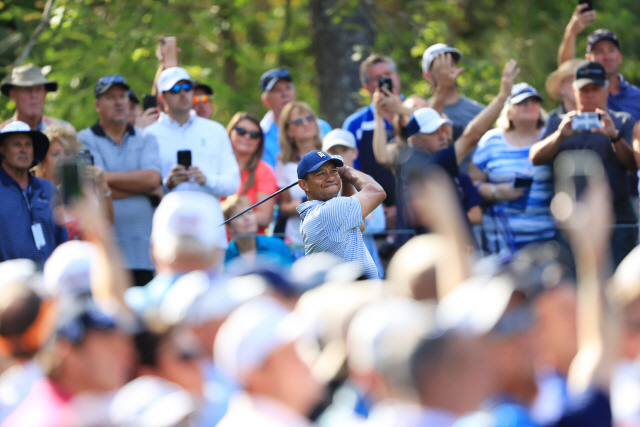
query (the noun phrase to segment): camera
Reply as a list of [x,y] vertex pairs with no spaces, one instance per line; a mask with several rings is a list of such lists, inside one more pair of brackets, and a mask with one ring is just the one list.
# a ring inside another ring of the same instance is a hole
[[588,131],[592,129],[597,129],[602,127],[602,118],[600,114],[592,112],[587,112],[589,113],[584,113],[573,116],[571,122],[572,130],[577,131]]

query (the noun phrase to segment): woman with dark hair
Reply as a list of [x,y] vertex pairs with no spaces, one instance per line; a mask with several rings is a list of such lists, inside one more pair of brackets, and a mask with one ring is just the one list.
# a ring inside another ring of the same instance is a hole
[[[227,129],[241,174],[240,186],[237,194],[245,196],[254,204],[275,192],[277,188],[275,174],[270,165],[261,160],[264,149],[264,136],[258,118],[248,112],[237,112],[229,122]],[[264,234],[264,230],[271,221],[273,214],[275,199],[271,199],[257,207],[255,211],[260,234]]]

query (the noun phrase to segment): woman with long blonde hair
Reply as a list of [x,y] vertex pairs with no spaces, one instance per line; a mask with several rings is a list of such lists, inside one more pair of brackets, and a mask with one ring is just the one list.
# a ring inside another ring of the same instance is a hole
[[[321,150],[322,144],[320,132],[317,122],[317,116],[309,105],[300,101],[294,101],[287,104],[280,113],[279,128],[280,151],[276,165],[276,176],[278,188],[283,188],[297,181],[297,167],[301,157],[313,150]],[[287,217],[285,229],[285,241],[290,247],[295,259],[304,255],[304,246],[300,232],[300,218],[296,208],[306,197],[304,192],[299,186],[295,186],[280,195],[280,215]]]

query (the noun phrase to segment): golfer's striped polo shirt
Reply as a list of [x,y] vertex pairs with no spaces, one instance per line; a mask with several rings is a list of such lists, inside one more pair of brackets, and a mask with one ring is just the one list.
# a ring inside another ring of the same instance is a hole
[[306,255],[322,252],[327,252],[347,262],[356,262],[361,266],[366,277],[370,279],[378,279],[379,275],[374,262],[363,241],[362,233],[359,228],[363,222],[362,208],[360,202],[354,197],[336,197],[326,202],[316,201],[308,201],[298,206],[297,210],[300,214],[302,221],[300,228],[305,248]]

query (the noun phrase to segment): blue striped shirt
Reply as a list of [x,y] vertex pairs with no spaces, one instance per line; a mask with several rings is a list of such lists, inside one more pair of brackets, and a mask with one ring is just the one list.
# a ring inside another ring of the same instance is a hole
[[488,182],[496,184],[514,182],[517,174],[534,178],[526,200],[506,201],[498,201],[485,208],[483,222],[489,250],[496,253],[509,248],[509,239],[518,248],[533,241],[550,239],[555,236],[555,224],[550,214],[550,203],[553,196],[553,173],[550,166],[533,166],[529,160],[530,146],[518,147],[509,144],[504,137],[504,129],[492,129],[481,138],[473,158],[473,163],[488,176]]
[[315,200],[307,201],[296,208],[300,215],[302,220],[300,229],[303,239],[306,255],[322,252],[327,252],[347,262],[355,262],[360,265],[366,277],[370,279],[378,279],[379,275],[375,264],[364,243],[360,227],[363,222],[362,207],[358,199],[354,197],[337,197],[325,202]]

